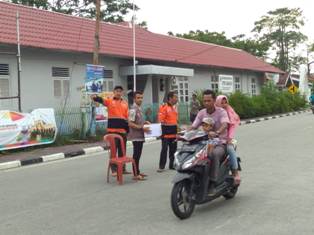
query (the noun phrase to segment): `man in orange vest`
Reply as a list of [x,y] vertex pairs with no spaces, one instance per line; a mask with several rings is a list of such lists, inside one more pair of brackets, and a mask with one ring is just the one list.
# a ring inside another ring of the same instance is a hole
[[178,97],[176,93],[171,90],[167,95],[167,103],[161,105],[159,109],[158,119],[161,124],[162,134],[161,138],[162,142],[162,147],[160,155],[159,168],[156,172],[163,172],[167,161],[167,156],[168,148],[169,146],[169,169],[174,169],[173,165],[174,159],[174,155],[177,149],[176,134],[177,136],[177,124],[178,114],[176,106],[175,106],[178,100]]
[[[108,113],[108,125],[107,129],[108,133],[120,134],[124,141],[124,145],[126,148],[127,134],[129,128],[128,125],[128,103],[122,99],[123,93],[123,86],[115,86],[113,92],[113,98],[107,98],[103,99],[103,98],[96,95],[92,95],[91,97],[94,101],[102,104],[107,107]],[[116,144],[118,152],[118,156],[120,157],[123,155],[122,150],[120,143],[116,139]],[[116,173],[116,167],[112,167],[112,174],[115,175]],[[129,173],[126,170],[125,173]]]

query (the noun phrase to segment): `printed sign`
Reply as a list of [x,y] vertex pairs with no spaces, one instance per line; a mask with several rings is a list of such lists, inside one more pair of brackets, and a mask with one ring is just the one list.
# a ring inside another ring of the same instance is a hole
[[99,93],[103,91],[104,75],[104,66],[88,64],[86,66],[86,74],[85,85],[85,89],[87,93]]
[[29,113],[21,113],[12,111],[4,110],[0,110],[0,150],[5,150],[44,144],[49,144],[54,142],[57,134],[57,128],[53,109],[37,109]]
[[233,76],[229,75],[219,75],[219,91],[225,94],[228,93],[232,93],[234,91]]

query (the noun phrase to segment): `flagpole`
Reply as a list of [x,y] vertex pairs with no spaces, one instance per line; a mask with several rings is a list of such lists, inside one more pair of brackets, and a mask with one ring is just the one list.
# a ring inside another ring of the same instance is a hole
[[133,12],[132,21],[133,37],[133,86],[134,84],[133,88],[133,91],[136,91],[136,50],[135,33],[135,7],[134,0],[133,1]]

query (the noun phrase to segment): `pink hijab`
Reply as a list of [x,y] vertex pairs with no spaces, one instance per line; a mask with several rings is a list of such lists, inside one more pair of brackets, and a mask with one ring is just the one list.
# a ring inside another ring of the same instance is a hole
[[226,110],[230,120],[230,124],[237,126],[240,124],[240,118],[239,116],[230,105],[228,99],[225,95],[221,95],[217,96],[215,105],[219,107],[222,107],[222,100],[225,98],[228,104],[225,110]]

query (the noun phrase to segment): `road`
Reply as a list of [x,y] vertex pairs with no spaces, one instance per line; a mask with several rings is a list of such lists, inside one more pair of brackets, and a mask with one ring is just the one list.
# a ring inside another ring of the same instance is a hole
[[314,189],[313,185],[314,173],[313,137],[314,129],[314,116],[311,112],[298,115],[241,126],[237,131],[239,143],[238,152],[243,161],[242,183],[236,198],[227,201],[220,198],[208,204],[198,206],[191,218],[181,221],[174,216],[170,207],[171,180],[175,172],[169,171],[162,173],[156,172],[160,148],[160,142],[145,145],[142,160],[142,170],[150,176],[146,182],[134,182],[129,175],[125,177],[126,182],[122,187],[113,182],[107,184],[105,180],[105,171],[108,159],[106,154],[98,154],[69,160],[65,160],[19,168],[0,172],[0,234],[10,235],[15,234],[143,234],[244,234],[314,234]]

